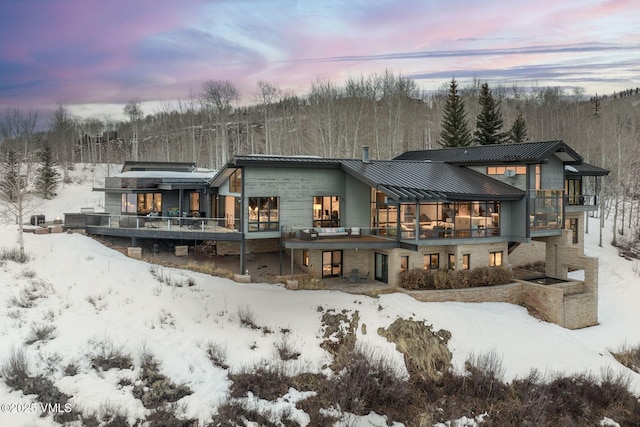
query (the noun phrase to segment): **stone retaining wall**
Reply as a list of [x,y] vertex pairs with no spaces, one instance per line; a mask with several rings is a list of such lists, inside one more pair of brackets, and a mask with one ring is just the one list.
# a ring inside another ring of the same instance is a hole
[[446,290],[399,290],[422,302],[447,302],[451,301],[472,303],[487,302],[505,302],[529,307],[535,310],[547,321],[569,329],[577,329],[593,325],[598,322],[593,316],[594,311],[597,310],[597,302],[593,299],[597,296],[591,292],[575,293],[580,289],[584,289],[584,283],[579,281],[553,285],[543,285],[522,281],[517,281],[511,284],[487,287]]

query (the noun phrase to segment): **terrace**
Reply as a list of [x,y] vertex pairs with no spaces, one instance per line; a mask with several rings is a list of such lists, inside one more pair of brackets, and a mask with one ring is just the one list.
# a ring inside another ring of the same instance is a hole
[[84,228],[90,234],[140,238],[182,239],[187,240],[217,240],[238,241],[243,237],[238,228],[239,224],[237,220],[230,222],[228,218],[175,217],[119,215],[113,215],[106,213],[65,213],[65,228]]

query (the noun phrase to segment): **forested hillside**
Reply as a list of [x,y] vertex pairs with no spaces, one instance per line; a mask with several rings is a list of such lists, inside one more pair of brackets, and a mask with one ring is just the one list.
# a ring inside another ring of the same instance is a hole
[[[320,80],[311,84],[308,93],[301,95],[284,93],[276,86],[260,80],[254,94],[241,94],[230,81],[207,81],[198,92],[176,102],[165,102],[155,111],[143,111],[140,101],[132,100],[123,109],[126,120],[72,117],[66,105],[60,103],[51,117],[37,117],[37,111],[6,110],[0,118],[0,129],[3,137],[2,152],[13,149],[26,158],[48,142],[58,163],[64,165],[76,162],[120,163],[126,160],[156,160],[193,161],[202,167],[218,169],[236,154],[317,155],[327,157],[359,157],[363,145],[370,145],[372,159],[389,159],[405,151],[440,147],[444,113],[451,82],[443,81],[442,89],[434,93],[422,93],[410,78],[387,73],[350,78],[340,84]],[[502,132],[509,133],[516,122],[524,141],[563,140],[583,155],[586,161],[611,170],[603,190],[610,210],[626,206],[639,197],[640,153],[640,96],[638,88],[622,90],[618,93],[587,97],[582,89],[574,89],[569,93],[558,87],[490,86],[503,126]],[[482,109],[483,82],[475,81],[472,85],[460,87],[458,92],[471,135],[476,131]],[[616,222],[622,231],[631,224],[621,216]],[[37,131],[36,122],[48,122],[47,130]],[[252,105],[240,106],[240,98],[255,100]],[[585,189],[585,194],[593,194],[593,189]]]

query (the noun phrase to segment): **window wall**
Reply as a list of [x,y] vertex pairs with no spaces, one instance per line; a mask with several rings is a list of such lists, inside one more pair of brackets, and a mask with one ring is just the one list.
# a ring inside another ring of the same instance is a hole
[[415,238],[416,231],[420,239],[457,238],[487,237],[500,235],[500,202],[472,201],[470,202],[445,202],[423,203],[418,205],[417,214],[414,214],[414,207],[401,205],[401,212],[403,237],[406,233],[406,238]]
[[563,206],[563,190],[536,190],[530,192],[530,225],[532,230],[557,229],[562,228]]
[[279,230],[279,197],[249,197],[248,200],[249,205],[248,218],[248,222],[249,232],[264,231],[275,231]]
[[162,193],[139,193],[137,194],[121,194],[121,214],[127,214],[146,215],[152,212],[162,213]]

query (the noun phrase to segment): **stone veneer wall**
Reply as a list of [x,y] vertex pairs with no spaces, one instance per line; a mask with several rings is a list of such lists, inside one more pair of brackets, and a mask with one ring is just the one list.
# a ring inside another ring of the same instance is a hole
[[489,287],[447,290],[433,290],[421,291],[398,289],[422,302],[445,302],[452,301],[472,303],[487,302],[503,302],[531,307],[548,321],[569,329],[577,329],[593,325],[593,320],[590,314],[594,308],[593,301],[593,294],[588,292],[575,294],[582,286],[581,282],[571,282],[559,285],[542,285],[522,281],[518,281],[511,284]]
[[518,267],[539,262],[545,262],[546,246],[544,242],[537,241],[533,241],[528,243],[522,243],[515,248],[509,255],[509,263],[514,267]]

